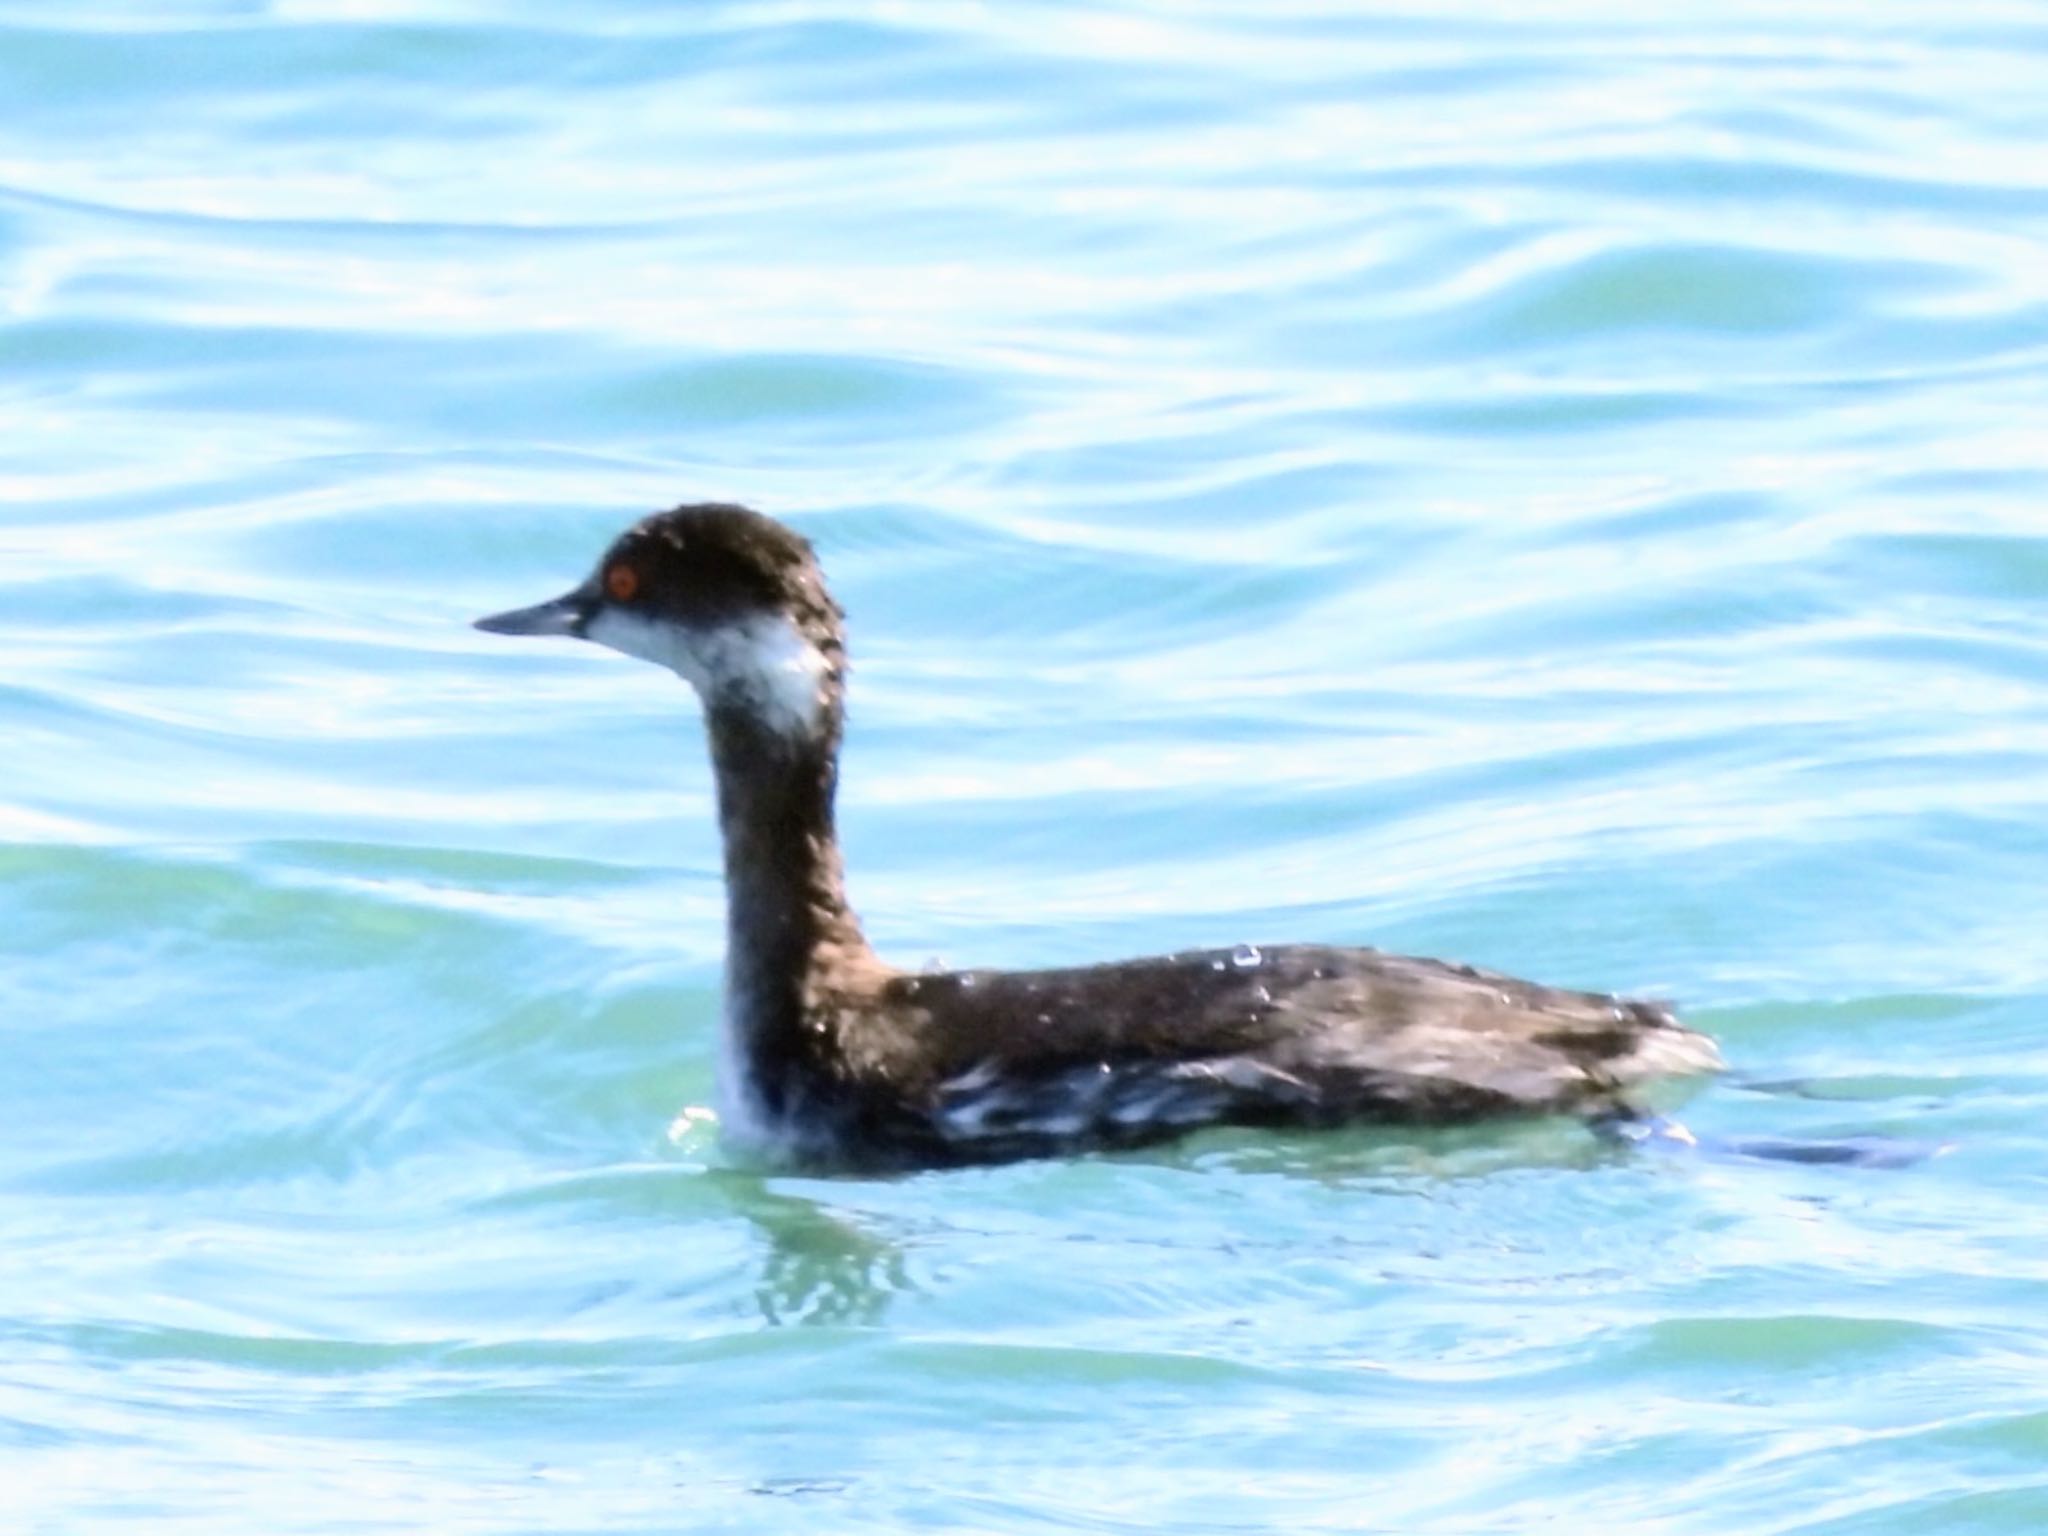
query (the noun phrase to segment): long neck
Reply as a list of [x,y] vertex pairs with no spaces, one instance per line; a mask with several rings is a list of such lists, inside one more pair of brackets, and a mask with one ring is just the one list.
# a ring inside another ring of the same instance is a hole
[[741,1108],[780,1117],[833,1042],[812,1025],[826,1023],[817,1005],[837,978],[877,967],[846,896],[833,812],[839,720],[833,707],[817,733],[794,738],[780,735],[744,709],[714,703],[708,712],[711,752],[717,780],[728,898],[726,1017],[728,1041],[724,1091]]

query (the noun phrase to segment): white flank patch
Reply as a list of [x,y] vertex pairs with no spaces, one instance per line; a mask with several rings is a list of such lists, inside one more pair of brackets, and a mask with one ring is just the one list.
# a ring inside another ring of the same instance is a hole
[[1146,1063],[1128,1067],[1084,1066],[1043,1078],[1009,1078],[990,1060],[941,1083],[934,1122],[943,1135],[965,1142],[1035,1136],[1057,1142],[1073,1140],[1098,1132],[1148,1125],[1183,1127],[1217,1119],[1232,1102],[1232,1090],[1260,1090],[1282,1083],[1305,1087],[1290,1075],[1238,1057],[1180,1063]]
[[587,637],[627,655],[669,667],[688,682],[707,701],[737,696],[770,728],[782,736],[810,736],[818,727],[828,660],[788,619],[778,614],[759,614],[722,627],[699,629],[649,619],[609,605],[598,612],[586,628]]

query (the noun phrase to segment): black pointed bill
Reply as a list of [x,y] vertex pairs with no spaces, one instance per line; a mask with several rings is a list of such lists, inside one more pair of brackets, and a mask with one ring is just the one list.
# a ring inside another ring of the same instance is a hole
[[474,627],[490,633],[521,636],[564,636],[582,637],[596,604],[594,597],[584,589],[578,589],[550,601],[528,607],[502,612],[474,620]]

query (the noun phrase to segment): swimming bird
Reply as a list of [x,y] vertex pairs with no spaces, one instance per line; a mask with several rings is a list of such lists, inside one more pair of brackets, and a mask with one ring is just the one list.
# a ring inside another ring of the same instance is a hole
[[1717,1048],[1658,1003],[1543,986],[1472,967],[1360,948],[1299,944],[1207,949],[1067,969],[906,972],[875,955],[848,900],[833,810],[848,674],[843,619],[809,542],[779,522],[738,505],[695,504],[645,518],[617,537],[582,584],[554,600],[476,620],[477,628],[507,636],[575,636],[672,669],[696,690],[705,714],[723,843],[728,916],[719,1095],[723,1131],[786,1161],[820,1166],[907,1167],[976,1163],[1152,1143],[1203,1125],[1442,1124],[1517,1113],[1632,1114],[1632,1093],[1650,1080],[1717,1070]]

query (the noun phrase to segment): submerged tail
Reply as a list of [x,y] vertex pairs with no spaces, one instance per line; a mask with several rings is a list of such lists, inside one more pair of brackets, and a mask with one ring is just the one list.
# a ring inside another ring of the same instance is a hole
[[1723,1158],[1879,1169],[1896,1169],[1912,1166],[1949,1152],[1953,1144],[1924,1139],[1876,1134],[1831,1138],[1801,1138],[1766,1136],[1698,1136],[1678,1121],[1665,1116],[1621,1110],[1591,1122],[1601,1137],[1623,1144]]

